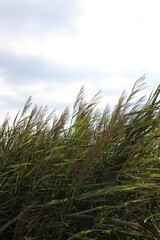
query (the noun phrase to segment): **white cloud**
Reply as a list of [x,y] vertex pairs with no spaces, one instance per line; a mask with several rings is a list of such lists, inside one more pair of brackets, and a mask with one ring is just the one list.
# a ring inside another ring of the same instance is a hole
[[82,1],[83,5],[84,14],[76,19],[75,20],[74,24],[78,32],[75,33],[67,31],[60,32],[56,32],[49,30],[44,33],[37,32],[30,34],[20,34],[13,36],[13,39],[8,41],[6,44],[9,49],[20,55],[26,55],[44,57],[50,60],[73,66],[78,66],[93,67],[102,71],[121,71],[126,69],[130,71],[133,68],[142,68],[148,71],[154,72],[159,72],[159,62],[160,50],[159,46],[160,36],[158,32],[160,18],[158,10],[159,5],[159,1],[124,1],[126,0],[119,1],[115,0],[111,1],[103,0],[87,0]]
[[2,76],[0,76],[0,95],[1,97],[6,96],[10,97],[8,96],[14,96],[15,93],[12,86],[6,83],[4,77]]

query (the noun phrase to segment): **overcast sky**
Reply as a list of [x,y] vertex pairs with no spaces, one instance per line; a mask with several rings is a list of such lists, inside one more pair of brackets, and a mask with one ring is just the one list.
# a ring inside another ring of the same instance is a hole
[[160,34],[159,30],[160,22],[160,0],[154,0],[65,0],[0,0],[0,107],[1,119],[9,111],[12,116],[21,108],[28,97],[32,95],[34,103],[46,105],[47,104],[50,110],[57,109],[57,113],[61,112],[65,107],[72,105],[81,86],[85,86],[87,96],[93,95],[100,90],[102,90],[102,101],[100,107],[105,106],[108,102],[111,106],[115,105],[123,89],[130,90],[134,82],[144,74],[146,74],[147,91],[151,90],[159,84],[160,74]]

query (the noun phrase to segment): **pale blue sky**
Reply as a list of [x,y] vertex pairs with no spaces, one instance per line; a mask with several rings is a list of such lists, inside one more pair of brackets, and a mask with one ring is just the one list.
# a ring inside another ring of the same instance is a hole
[[146,74],[146,82],[148,87],[144,94],[151,90],[159,84],[160,70],[160,35],[159,31],[160,19],[159,8],[160,10],[160,4],[159,0],[111,0],[20,0],[0,0],[0,108],[2,118],[9,111],[10,115],[14,115],[23,105],[28,96],[32,95],[34,103],[48,105],[49,110],[56,109],[58,114],[66,107],[72,105],[81,86],[85,86],[87,96],[91,96],[102,89],[102,99],[100,107],[104,107],[108,102],[111,106],[115,105],[124,88],[129,91],[136,79]]

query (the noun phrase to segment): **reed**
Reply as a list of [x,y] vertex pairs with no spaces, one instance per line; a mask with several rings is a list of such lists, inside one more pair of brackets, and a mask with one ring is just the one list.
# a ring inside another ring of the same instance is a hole
[[97,104],[100,99],[100,92],[96,94],[90,102],[86,102],[84,98],[84,91],[82,87],[73,106],[72,118],[67,108],[58,119],[53,112],[47,116],[47,108],[34,106],[31,110],[32,103],[31,96],[27,101],[22,111],[18,113],[11,127],[8,118],[6,118],[0,129],[0,239],[23,239],[34,240],[47,239],[70,240],[74,239],[99,240],[107,239],[112,240],[140,240],[156,240],[160,239],[160,107],[160,84],[146,102],[144,97],[137,100],[136,94],[144,88],[145,77],[141,77],[135,84],[129,96],[124,91],[111,114],[107,105],[103,113],[97,110]]

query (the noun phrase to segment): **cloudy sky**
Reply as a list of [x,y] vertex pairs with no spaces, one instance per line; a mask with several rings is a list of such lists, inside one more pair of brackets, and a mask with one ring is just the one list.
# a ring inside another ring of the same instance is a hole
[[160,13],[159,15],[160,4],[159,0],[93,0],[5,0],[0,0],[0,107],[1,119],[9,111],[12,116],[21,108],[28,97],[32,95],[34,103],[46,105],[52,110],[56,108],[58,113],[62,111],[65,107],[72,105],[81,86],[85,86],[87,96],[93,95],[100,90],[102,90],[102,101],[100,107],[102,107],[109,103],[111,107],[115,105],[123,89],[130,90],[135,80],[146,74],[147,91],[151,90],[159,84],[160,74],[160,34],[159,30],[160,22]]

